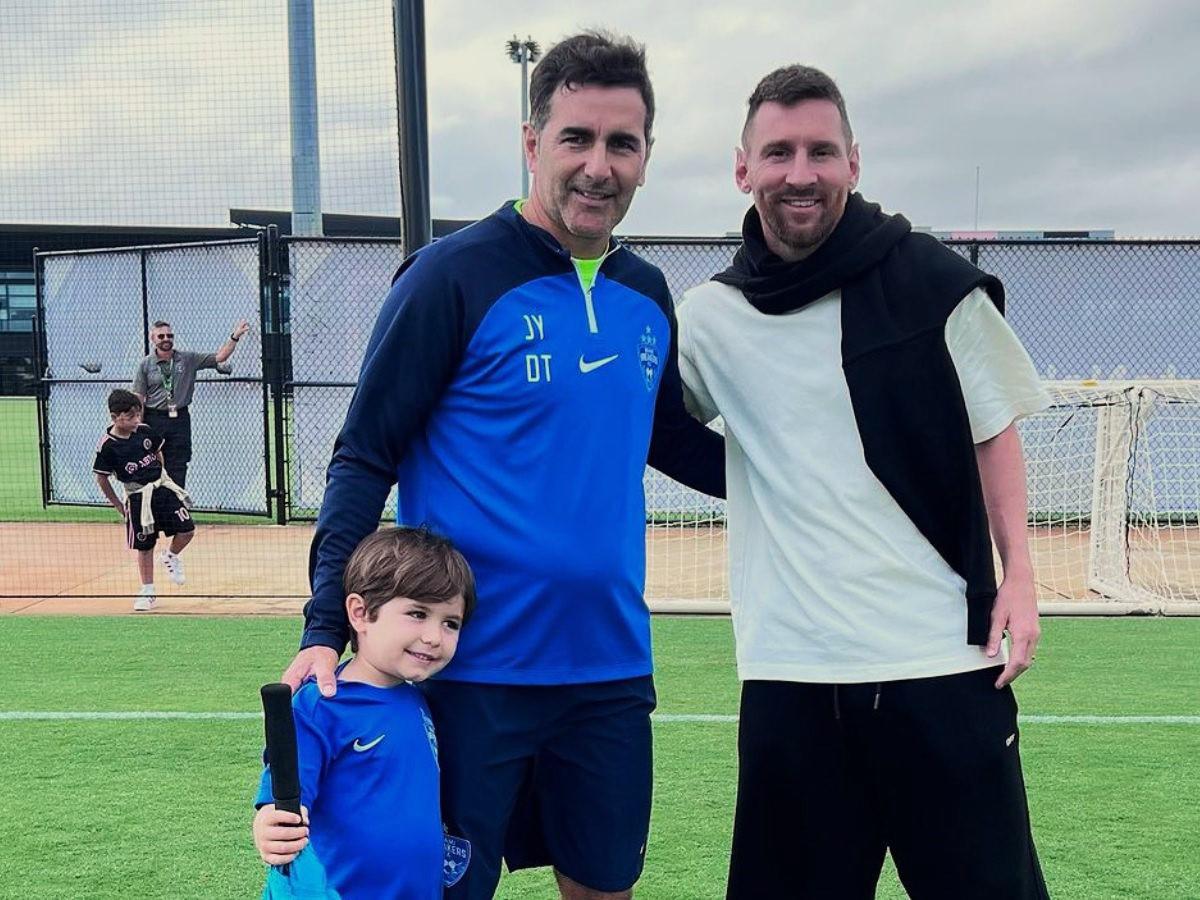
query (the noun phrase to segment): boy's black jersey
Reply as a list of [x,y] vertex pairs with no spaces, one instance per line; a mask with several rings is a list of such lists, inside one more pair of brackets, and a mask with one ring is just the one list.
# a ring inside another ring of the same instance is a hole
[[97,445],[93,469],[96,474],[115,476],[122,483],[148,484],[157,480],[163,472],[158,456],[165,440],[147,425],[142,422],[127,439],[114,435],[110,427]]

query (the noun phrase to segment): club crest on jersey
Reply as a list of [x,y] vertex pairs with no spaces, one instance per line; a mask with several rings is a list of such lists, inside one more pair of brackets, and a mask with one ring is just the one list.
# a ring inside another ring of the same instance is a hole
[[435,728],[433,723],[428,713],[422,708],[421,715],[425,732],[429,745],[435,761],[438,762],[438,746]]
[[465,839],[445,833],[444,838],[444,849],[443,882],[445,887],[451,887],[459,882],[467,870],[471,856],[471,843]]
[[650,326],[646,326],[640,338],[638,356],[640,368],[648,391],[653,390],[656,375],[660,365],[660,361],[657,349],[657,338],[652,332]]
[[149,438],[145,438],[143,442],[143,446],[145,450],[150,450],[152,446],[152,442]]

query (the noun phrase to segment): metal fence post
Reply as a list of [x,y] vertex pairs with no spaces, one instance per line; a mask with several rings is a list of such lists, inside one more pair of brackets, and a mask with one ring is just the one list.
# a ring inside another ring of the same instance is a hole
[[141,284],[141,291],[143,322],[142,337],[144,354],[148,355],[151,351],[148,336],[150,325],[147,271],[147,253],[143,248],[139,253]]
[[34,250],[35,296],[34,343],[34,369],[38,376],[36,383],[36,397],[40,466],[41,491],[43,508],[48,507],[50,498],[48,404],[49,385],[48,354],[46,346],[45,314],[43,290],[44,265],[35,246]]
[[278,486],[272,480],[273,469],[271,433],[271,393],[270,389],[273,353],[271,348],[273,327],[270,305],[268,249],[266,234],[262,230],[257,235],[259,320],[260,334],[262,414],[263,452],[264,479],[268,516],[276,516],[279,502],[277,495]]
[[270,324],[269,340],[263,342],[264,350],[269,345],[270,362],[269,375],[264,358],[264,389],[269,391],[274,425],[273,455],[274,459],[274,485],[275,519],[277,524],[286,525],[288,521],[289,503],[287,473],[288,469],[285,413],[286,394],[285,387],[286,375],[283,349],[285,340],[282,307],[282,285],[281,244],[277,226],[271,225],[266,229],[263,278],[264,282],[264,302],[268,304],[265,317]]

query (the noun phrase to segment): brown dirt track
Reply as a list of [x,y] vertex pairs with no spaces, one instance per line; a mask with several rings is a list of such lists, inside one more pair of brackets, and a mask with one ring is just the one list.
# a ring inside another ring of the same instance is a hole
[[[129,613],[137,581],[134,554],[124,548],[122,528],[116,524],[0,523],[0,613],[86,615]],[[200,525],[184,556],[188,583],[180,588],[169,583],[160,565],[156,570],[159,603],[156,612],[204,615],[299,614],[307,595],[307,561],[313,526]],[[650,571],[649,598],[700,599],[725,595],[724,529],[652,528],[647,542]]]
[[[130,611],[132,594],[137,582],[133,554],[125,549],[119,524],[0,523],[0,614],[123,614]],[[155,574],[159,592],[158,612],[200,615],[299,615],[307,592],[307,558],[312,526],[198,525],[196,538],[185,554],[188,583],[180,588],[168,583],[160,566]],[[725,533],[722,527],[659,526],[648,529],[648,599],[658,601],[726,598]],[[1086,529],[1030,528],[1031,546],[1039,579],[1039,597],[1044,600],[1077,601],[1098,599],[1083,583],[1088,539]],[[1154,581],[1151,563],[1162,558],[1169,583],[1178,582],[1193,593],[1200,582],[1200,528],[1165,529],[1149,536],[1133,533],[1133,574]],[[1153,553],[1138,548],[1154,546]]]

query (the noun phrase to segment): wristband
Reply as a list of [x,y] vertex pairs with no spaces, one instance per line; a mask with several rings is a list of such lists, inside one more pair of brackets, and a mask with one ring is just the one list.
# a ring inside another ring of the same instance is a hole
[[236,343],[240,340],[238,337],[231,334],[230,336],[230,340]]

